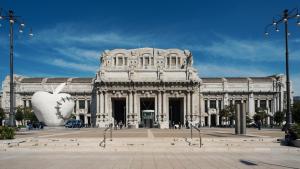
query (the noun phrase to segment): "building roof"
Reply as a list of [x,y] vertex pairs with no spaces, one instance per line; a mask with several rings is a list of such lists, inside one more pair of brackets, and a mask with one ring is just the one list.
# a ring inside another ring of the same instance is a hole
[[71,82],[74,83],[92,83],[93,82],[93,78],[73,78]]
[[70,78],[48,78],[46,82],[47,83],[59,83],[68,82],[66,81]]
[[205,77],[207,78],[201,78],[203,83],[222,83],[223,82],[222,78],[211,78]]
[[271,77],[249,77],[251,78],[253,82],[272,82],[273,80],[273,78]]
[[36,78],[23,78],[21,81],[21,83],[41,83],[43,79],[44,78],[38,78],[40,77]]
[[224,78],[228,81],[226,82],[233,83],[247,83],[248,82],[248,78],[242,77],[227,77],[229,78]]

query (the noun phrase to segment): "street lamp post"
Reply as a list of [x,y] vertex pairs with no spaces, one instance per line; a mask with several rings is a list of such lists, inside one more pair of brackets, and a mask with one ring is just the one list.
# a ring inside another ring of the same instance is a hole
[[278,25],[282,23],[284,23],[285,32],[285,59],[286,77],[286,85],[287,99],[286,104],[287,102],[286,113],[286,132],[291,126],[292,121],[291,106],[290,86],[289,67],[289,58],[288,41],[288,37],[290,34],[288,31],[288,21],[292,19],[297,19],[296,25],[300,26],[300,15],[297,8],[294,9],[289,12],[286,8],[283,12],[283,15],[278,18],[277,19],[273,18],[273,22],[265,27],[265,35],[268,36],[269,34],[268,29],[271,27],[275,27],[275,31],[278,32],[279,32]]
[[[23,21],[20,21],[20,17],[19,16],[15,16],[13,11],[11,10],[10,10],[7,12],[5,12],[1,7],[0,12],[0,20],[6,21],[10,21],[9,22],[10,31],[9,29],[10,45],[10,103],[9,122],[9,126],[13,126],[17,125],[15,124],[14,99],[14,81],[13,77],[14,69],[14,60],[13,56],[14,42],[14,25],[17,24],[19,25],[19,32],[22,33],[24,33],[23,32],[25,25]],[[32,36],[33,36],[32,30],[30,28],[30,32],[29,35]],[[2,17],[2,11],[4,11],[4,15]]]

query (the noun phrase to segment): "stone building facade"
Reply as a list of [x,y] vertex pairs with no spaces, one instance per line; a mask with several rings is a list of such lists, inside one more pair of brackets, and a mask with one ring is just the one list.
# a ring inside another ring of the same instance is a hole
[[[33,93],[39,90],[46,90],[51,91],[50,88],[64,82],[68,83],[63,91],[72,95],[76,101],[74,112],[77,119],[81,119],[85,124],[97,127],[104,127],[112,123],[122,123],[129,127],[153,127],[168,128],[173,125],[178,124],[183,125],[188,122],[197,123],[203,126],[219,126],[222,122],[219,113],[225,106],[243,102],[247,104],[247,113],[249,117],[253,117],[256,108],[261,107],[271,116],[278,110],[283,110],[285,106],[285,76],[281,75],[276,75],[265,77],[225,77],[221,78],[201,77],[193,66],[193,57],[190,51],[186,50],[172,49],[141,48],[129,50],[123,49],[108,50],[104,51],[100,57],[101,66],[99,70],[96,74],[95,78],[31,78],[19,76],[15,76],[16,105],[30,106],[30,100]],[[5,110],[9,111],[9,77],[7,77],[3,83],[3,89],[2,104]],[[271,124],[271,118],[266,121]]]

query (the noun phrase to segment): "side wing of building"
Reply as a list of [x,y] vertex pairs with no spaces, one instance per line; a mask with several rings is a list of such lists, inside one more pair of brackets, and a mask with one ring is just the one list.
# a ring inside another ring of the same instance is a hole
[[[48,91],[49,93],[61,83],[67,83],[61,93],[68,93],[74,98],[75,102],[75,106],[73,112],[77,119],[81,119],[86,125],[92,124],[93,114],[95,107],[93,103],[95,98],[93,92],[93,86],[94,78],[72,78],[68,77],[64,78],[34,78],[19,76],[16,75],[14,80],[15,84],[14,107],[22,106],[27,107],[31,107],[31,98],[33,94],[37,91]],[[9,112],[10,103],[9,102],[10,93],[9,90],[9,76],[7,76],[2,85],[3,93],[1,103],[3,108],[5,112]]]

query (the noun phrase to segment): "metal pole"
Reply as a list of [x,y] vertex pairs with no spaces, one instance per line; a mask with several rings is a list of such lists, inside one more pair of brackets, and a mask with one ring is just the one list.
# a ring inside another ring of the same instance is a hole
[[193,127],[191,122],[190,126],[191,130],[191,139],[193,139],[192,127]]
[[11,126],[15,126],[14,108],[14,90],[13,67],[13,25],[14,23],[13,12],[11,9],[9,12],[10,30],[10,108],[9,121],[9,125]]
[[111,122],[110,127],[110,141],[112,141],[112,126],[113,126]]
[[286,56],[286,79],[287,95],[287,102],[286,119],[286,124],[287,122],[286,130],[290,128],[292,119],[291,115],[290,100],[290,86],[289,69],[289,65],[288,44],[288,13],[288,9],[284,10],[284,18],[286,18],[285,23],[285,40]]

